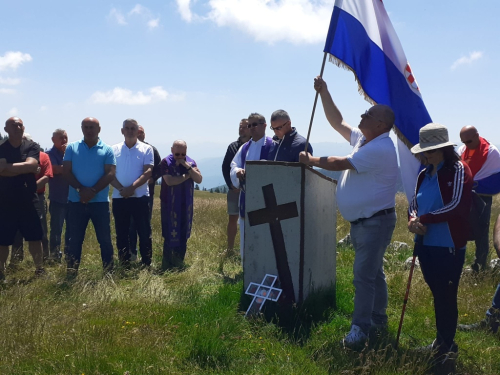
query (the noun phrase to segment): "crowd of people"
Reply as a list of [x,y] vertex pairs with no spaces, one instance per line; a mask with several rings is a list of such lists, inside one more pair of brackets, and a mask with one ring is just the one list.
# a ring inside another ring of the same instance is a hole
[[[77,277],[88,221],[92,221],[100,248],[103,268],[108,273],[114,268],[114,248],[112,244],[110,225],[109,185],[114,186],[111,198],[115,226],[118,261],[125,268],[138,259],[137,246],[139,242],[140,264],[147,269],[152,265],[152,236],[151,223],[155,183],[161,177],[161,223],[164,242],[161,269],[166,270],[182,267],[192,226],[194,185],[203,182],[197,163],[187,155],[187,143],[180,139],[172,143],[171,154],[162,159],[155,147],[145,142],[145,130],[135,119],[126,119],[120,129],[125,141],[109,147],[99,136],[101,128],[98,119],[87,117],[81,123],[83,139],[68,144],[68,134],[62,129],[55,129],[52,138],[53,146],[46,154],[25,132],[23,120],[12,116],[4,125],[9,138],[0,145],[0,278],[4,279],[10,245],[12,249],[9,267],[15,267],[23,258],[23,239],[27,241],[38,275],[45,274],[44,262],[61,262],[64,252],[68,279]],[[383,259],[396,225],[395,199],[399,172],[396,151],[389,134],[395,123],[394,112],[387,105],[375,105],[363,113],[358,128],[348,125],[334,102],[323,79],[317,76],[313,85],[321,98],[327,121],[354,148],[348,156],[314,157],[311,145],[298,133],[286,111],[277,109],[269,119],[274,138],[266,136],[267,123],[263,114],[253,113],[239,122],[239,138],[228,146],[221,170],[229,190],[227,196],[227,252],[233,251],[239,222],[240,232],[240,256],[244,256],[245,186],[245,163],[249,160],[265,160],[302,163],[309,166],[343,172],[337,185],[337,202],[340,213],[351,225],[350,234],[355,253],[353,270],[355,291],[351,329],[342,342],[345,346],[354,347],[365,342],[371,331],[387,329],[388,294]],[[419,258],[424,278],[433,293],[437,334],[429,348],[446,361],[459,351],[454,339],[458,320],[457,296],[470,230],[471,203],[475,194],[484,205],[475,238],[476,256],[470,270],[480,272],[486,269],[489,249],[489,232],[492,198],[500,189],[500,154],[497,148],[481,137],[474,126],[466,126],[459,132],[463,145],[456,151],[445,126],[433,122],[420,129],[419,143],[411,149],[425,166],[418,175],[414,196],[408,212],[408,230],[415,234],[415,252]],[[500,283],[491,306],[482,322],[457,328],[467,330],[485,328],[494,332],[498,330],[500,315]],[[494,247],[500,256],[500,220],[496,222],[494,232]],[[47,225],[45,187],[48,182],[50,224]],[[61,249],[64,222],[64,248]]]
[[[64,129],[55,129],[52,137],[53,147],[45,153],[35,141],[26,133],[23,121],[17,117],[10,117],[5,124],[5,131],[9,136],[0,146],[0,257],[0,281],[5,280],[5,271],[11,246],[9,268],[15,268],[23,258],[23,238],[29,245],[29,250],[34,260],[36,276],[45,274],[44,263],[61,262],[63,252],[67,267],[67,279],[74,279],[78,274],[88,222],[92,221],[100,248],[103,268],[107,273],[114,269],[114,248],[112,243],[110,223],[109,186],[113,186],[111,207],[114,219],[118,260],[121,267],[129,268],[132,261],[137,260],[137,241],[139,245],[141,267],[150,268],[152,258],[152,237],[151,222],[156,179],[162,178],[161,199],[162,232],[164,239],[162,271],[182,266],[191,229],[193,207],[194,183],[202,183],[202,176],[196,162],[187,155],[187,143],[178,139],[172,145],[171,154],[162,160],[156,148],[145,142],[145,130],[135,119],[126,119],[120,129],[125,141],[112,146],[107,145],[99,136],[101,129],[98,119],[87,117],[81,123],[83,139],[68,144],[68,135]],[[47,203],[45,199],[45,185],[49,184],[49,200],[50,226],[47,225]],[[66,227],[64,235],[64,249],[62,238],[64,223]]]

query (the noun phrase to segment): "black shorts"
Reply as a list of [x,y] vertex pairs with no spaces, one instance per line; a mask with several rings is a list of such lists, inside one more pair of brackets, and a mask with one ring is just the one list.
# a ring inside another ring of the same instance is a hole
[[18,205],[17,206],[9,204],[0,204],[0,246],[9,246],[13,244],[16,233],[19,230],[26,241],[39,241],[42,239],[43,235],[42,225],[34,204],[30,202]]

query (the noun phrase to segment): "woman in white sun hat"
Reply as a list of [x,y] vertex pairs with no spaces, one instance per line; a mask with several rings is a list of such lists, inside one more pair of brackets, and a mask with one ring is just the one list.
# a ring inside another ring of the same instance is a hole
[[459,348],[454,341],[458,318],[457,298],[458,286],[465,258],[465,251],[469,229],[468,219],[470,210],[473,181],[469,167],[461,161],[454,149],[454,144],[449,141],[447,128],[441,124],[431,123],[420,129],[419,138],[420,143],[411,148],[412,153],[422,155],[427,166],[420,173],[418,177],[414,197],[410,205],[408,227],[411,233],[415,233],[416,250],[424,278],[433,295],[437,333],[436,338],[430,347],[441,362],[456,356]]

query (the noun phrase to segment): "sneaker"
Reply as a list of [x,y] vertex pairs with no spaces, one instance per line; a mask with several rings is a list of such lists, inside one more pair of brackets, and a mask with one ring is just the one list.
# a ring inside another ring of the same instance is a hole
[[492,307],[489,311],[492,315],[487,315],[485,319],[484,319],[479,322],[467,325],[463,324],[459,324],[457,327],[458,330],[463,331],[477,331],[484,330],[493,333],[497,333],[500,325],[500,309],[495,309]]
[[364,345],[368,338],[368,337],[362,330],[359,326],[353,324],[350,331],[347,335],[342,341],[343,346],[349,348],[354,349],[352,348],[357,348]]

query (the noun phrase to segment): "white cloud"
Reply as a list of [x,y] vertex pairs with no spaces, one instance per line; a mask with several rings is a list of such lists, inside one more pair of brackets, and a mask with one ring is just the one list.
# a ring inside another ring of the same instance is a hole
[[271,0],[208,0],[207,4],[210,9],[209,13],[204,18],[192,13],[191,6],[194,2],[190,0],[176,0],[179,13],[186,22],[201,18],[213,22],[218,26],[236,28],[251,36],[256,40],[272,44],[276,42],[285,41],[297,44],[307,44],[323,42],[326,37],[333,8],[333,0],[283,0],[279,1]]
[[41,106],[40,109],[40,111],[47,111],[48,109],[48,107],[46,106]]
[[14,89],[0,88],[0,94],[14,94],[16,91]]
[[147,24],[149,29],[151,30],[159,26],[159,23],[160,19],[158,18],[156,19],[151,19]]
[[107,18],[115,22],[120,25],[127,25],[127,23],[124,15],[118,10],[116,8],[112,8]]
[[149,30],[156,28],[160,25],[160,17],[154,18],[154,17],[150,9],[140,4],[136,4],[128,13],[124,14],[116,8],[112,8],[107,18],[116,22],[121,25],[128,25],[132,17],[139,16],[142,20],[148,26]]
[[17,107],[14,107],[10,109],[7,114],[8,114],[9,117],[17,116],[18,115],[18,111]]
[[176,0],[178,8],[178,10],[180,14],[182,19],[187,22],[191,22],[193,17],[193,15],[190,8],[190,1],[192,0]]
[[148,13],[149,11],[147,8],[139,4],[136,4],[134,8],[129,12],[128,13],[129,16],[135,14],[139,14],[139,15],[144,13]]
[[20,83],[20,79],[14,78],[4,78],[0,77],[0,84],[7,85],[18,85]]
[[15,70],[22,64],[26,62],[32,61],[31,55],[17,51],[18,52],[8,51],[4,56],[0,56],[0,71],[10,69]]
[[[131,90],[118,87],[106,92],[98,91],[91,95],[90,101],[97,104],[114,104],[137,105],[145,105],[167,100],[170,96],[168,92],[163,89],[162,86],[157,86],[150,88],[146,94],[141,91],[134,93]],[[175,97],[171,99],[175,99]]]
[[482,51],[474,51],[469,54],[469,56],[464,56],[458,59],[451,65],[450,70],[454,70],[461,65],[470,64],[475,61],[480,59],[484,56]]

